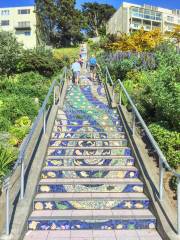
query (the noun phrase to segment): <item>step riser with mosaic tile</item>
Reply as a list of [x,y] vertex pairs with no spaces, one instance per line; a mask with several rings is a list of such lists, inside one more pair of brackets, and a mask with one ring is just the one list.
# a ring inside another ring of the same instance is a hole
[[139,172],[138,170],[134,171],[130,170],[124,171],[90,171],[92,170],[86,171],[72,171],[74,170],[68,171],[60,171],[62,170],[55,171],[51,171],[43,170],[42,173],[41,177],[42,179],[53,178],[78,178],[76,177],[85,178],[138,178],[139,176]]
[[137,219],[133,219],[127,220],[129,219],[121,220],[117,219],[109,220],[108,218],[105,220],[97,219],[93,221],[92,219],[86,219],[82,220],[82,221],[78,219],[68,220],[54,220],[48,219],[50,220],[38,219],[39,220],[33,222],[33,224],[31,220],[28,221],[29,230],[49,230],[47,229],[56,230],[70,230],[68,229],[75,230],[90,230],[95,229],[102,230],[107,229],[105,230],[114,229],[112,230],[119,229],[124,229],[128,230],[139,229],[149,229],[155,228],[156,223],[156,219],[143,219],[139,220]]
[[124,183],[118,184],[100,184],[96,183],[92,184],[93,183],[85,184],[63,184],[59,184],[53,183],[55,184],[50,183],[52,184],[42,184],[37,187],[37,192],[42,193],[58,193],[73,192],[71,193],[78,192],[110,192],[129,193],[142,193],[143,191],[144,186],[143,183],[139,184],[128,184]]
[[65,146],[69,147],[82,146],[97,146],[104,147],[102,146],[109,147],[127,147],[128,141],[126,139],[111,141],[113,140],[103,140],[89,139],[69,140],[70,139],[66,140],[62,139],[63,140],[50,140],[49,145],[51,147],[56,146],[61,147]]
[[131,149],[127,148],[121,149],[109,149],[109,148],[105,150],[101,149],[82,149],[78,148],[77,150],[71,149],[68,150],[64,149],[49,149],[48,152],[48,156],[52,156],[50,157],[57,156],[82,156],[86,157],[91,156],[102,156],[102,158],[108,156],[119,156],[117,157],[124,156],[131,156]]
[[40,200],[34,201],[33,208],[34,206],[34,210],[62,210],[66,209],[71,210],[75,209],[78,210],[85,210],[112,209],[148,209],[149,207],[149,200],[123,200],[121,201],[117,199],[116,200],[110,199],[99,199],[101,200],[95,199],[97,200],[73,200],[69,201],[65,200],[61,201],[48,201]]
[[123,133],[125,132],[115,132],[113,131],[108,133],[102,132],[93,132],[92,129],[84,130],[82,129],[79,131],[78,132],[72,131],[67,130],[67,132],[64,128],[63,130],[57,129],[57,127],[55,127],[53,132],[52,134],[52,138],[70,138],[84,138],[82,137],[86,136],[90,138],[101,138],[102,140],[107,139],[123,139],[127,136]]
[[[45,166],[62,166],[66,165],[70,163],[76,166],[83,166],[84,164],[84,159],[78,159],[68,158],[64,158],[62,159],[47,159],[45,163]],[[98,164],[100,166],[102,161],[103,166],[110,166],[108,165],[115,166],[133,166],[134,164],[134,160],[133,158],[129,159],[125,158],[113,158],[115,159],[108,158],[110,159],[105,159],[100,161]],[[93,163],[95,164],[91,164],[91,166],[97,166],[97,163]],[[95,162],[94,160],[93,162]]]

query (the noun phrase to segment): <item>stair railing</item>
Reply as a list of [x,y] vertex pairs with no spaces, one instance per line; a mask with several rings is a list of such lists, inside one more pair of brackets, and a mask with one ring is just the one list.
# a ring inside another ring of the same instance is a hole
[[27,149],[33,136],[37,130],[41,120],[42,120],[43,117],[43,126],[42,124],[43,135],[46,135],[47,119],[47,114],[48,112],[47,107],[52,96],[53,100],[52,103],[54,106],[58,104],[60,100],[61,95],[64,84],[67,80],[69,72],[68,71],[66,67],[65,67],[59,79],[55,79],[52,83],[47,94],[43,103],[34,122],[33,123],[28,135],[26,136],[21,145],[19,149],[19,153],[18,158],[11,172],[8,176],[6,176],[3,182],[3,191],[5,192],[6,204],[6,224],[5,222],[6,228],[6,235],[10,235],[10,223],[11,219],[10,206],[10,181],[12,176],[16,169],[20,166],[21,170],[20,171],[20,176],[17,178],[20,179],[20,199],[23,200],[25,191],[25,175],[28,168],[31,163],[30,159],[25,165],[24,161],[27,150]]
[[[171,168],[167,161],[165,157],[154,138],[151,133],[142,117],[136,107],[126,89],[120,79],[119,79],[115,82],[113,82],[112,78],[109,72],[108,67],[106,67],[105,70],[105,83],[106,85],[110,85],[112,88],[112,96],[114,96],[115,96],[115,86],[119,86],[120,88],[120,97],[118,103],[118,104],[121,108],[122,104],[122,93],[125,95],[132,109],[132,127],[131,125],[132,136],[134,137],[136,125],[136,121],[137,119],[139,124],[140,123],[142,127],[153,147],[158,157],[159,165],[159,200],[161,201],[163,200],[164,192],[164,181],[163,183],[164,175],[165,171],[167,170],[171,172],[173,176],[177,177],[177,234],[180,235],[180,174],[176,172],[173,168]],[[112,97],[111,101],[113,102],[114,101],[113,97]],[[109,87],[106,88],[109,89]]]

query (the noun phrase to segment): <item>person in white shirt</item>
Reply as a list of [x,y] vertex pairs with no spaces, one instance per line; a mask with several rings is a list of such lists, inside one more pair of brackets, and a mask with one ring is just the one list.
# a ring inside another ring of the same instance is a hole
[[72,68],[73,76],[73,82],[78,85],[79,81],[80,74],[81,68],[81,66],[79,62],[79,59],[77,59],[72,65],[71,70]]

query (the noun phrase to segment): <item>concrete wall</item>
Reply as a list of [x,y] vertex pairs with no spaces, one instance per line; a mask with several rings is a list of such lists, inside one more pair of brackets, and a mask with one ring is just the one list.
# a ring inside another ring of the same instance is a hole
[[122,7],[117,10],[117,11],[109,21],[107,24],[107,33],[110,34],[127,33],[129,32],[129,21],[127,21],[128,19],[128,9],[123,7]]
[[[33,6],[28,6],[24,7],[4,8],[0,8],[0,31],[8,31],[13,33],[16,37],[18,41],[19,42],[23,44],[24,48],[32,48],[36,47],[37,43],[36,32],[36,16],[35,11],[34,13],[35,7]],[[19,22],[30,22],[30,28],[17,28]],[[18,10],[22,10],[20,9],[28,9],[30,10],[30,14],[18,14]],[[2,21],[4,21],[5,20],[9,20],[9,25],[7,26],[1,26]],[[5,11],[9,11],[9,14],[5,14]]]

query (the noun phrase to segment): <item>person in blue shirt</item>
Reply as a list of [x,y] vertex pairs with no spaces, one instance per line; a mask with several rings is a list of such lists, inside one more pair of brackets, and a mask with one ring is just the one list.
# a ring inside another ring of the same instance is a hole
[[89,60],[89,64],[88,62],[90,68],[91,78],[93,81],[96,79],[96,71],[98,66],[96,58],[94,55],[92,55]]
[[72,65],[71,70],[72,68],[73,76],[73,81],[77,86],[79,83],[79,79],[81,70],[81,66],[79,62],[79,59],[77,59]]

